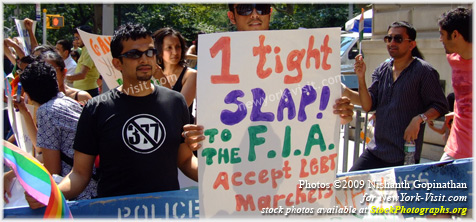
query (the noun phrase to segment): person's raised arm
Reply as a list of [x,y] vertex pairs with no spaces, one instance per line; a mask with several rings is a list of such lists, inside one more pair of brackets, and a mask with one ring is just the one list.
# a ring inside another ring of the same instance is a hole
[[22,99],[18,102],[14,100],[13,101],[14,107],[17,108],[24,119],[27,130],[28,135],[31,141],[32,141],[33,147],[35,147],[36,152],[42,152],[42,148],[36,147],[37,143],[37,132],[38,130],[36,125],[31,114],[28,110],[24,101],[23,97],[20,98]]
[[372,106],[372,100],[367,88],[367,86],[365,80],[366,65],[363,59],[362,55],[357,55],[355,59],[354,69],[358,78],[359,88],[359,92],[360,102],[363,110],[367,112],[371,110]]
[[37,40],[33,31],[33,23],[34,21],[28,18],[25,18],[24,21],[25,27],[27,30],[30,38],[31,50],[35,49],[39,44],[38,44]]
[[361,105],[359,93],[349,88],[343,84],[342,85],[343,89],[342,96],[350,99],[352,104],[357,105]]
[[16,62],[16,57],[14,53],[10,50],[9,45],[7,43],[8,39],[4,39],[4,55],[8,58],[11,63],[15,65],[17,61]]
[[25,58],[25,53],[19,44],[17,43],[13,40],[9,38],[4,40],[4,44],[5,44],[11,47],[15,50],[15,52],[19,59],[23,58],[24,56]]

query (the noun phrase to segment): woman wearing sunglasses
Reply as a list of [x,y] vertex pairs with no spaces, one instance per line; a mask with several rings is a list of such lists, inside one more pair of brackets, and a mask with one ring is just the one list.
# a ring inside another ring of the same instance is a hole
[[231,22],[231,23],[235,25],[238,31],[269,30],[270,17],[272,9],[270,4],[229,4],[229,10],[227,14]]
[[190,116],[190,123],[195,123],[192,113],[193,107],[193,101],[196,95],[196,81],[197,71],[187,66],[185,61],[186,57],[185,55],[187,50],[185,41],[182,35],[177,31],[171,28],[162,28],[154,33],[153,35],[155,47],[157,50],[157,61],[173,90],[181,92],[185,99],[189,108]]

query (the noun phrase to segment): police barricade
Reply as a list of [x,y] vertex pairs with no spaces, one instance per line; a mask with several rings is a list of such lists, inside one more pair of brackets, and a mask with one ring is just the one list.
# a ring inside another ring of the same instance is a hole
[[[394,171],[396,182],[408,185],[410,189],[397,189],[399,206],[404,209],[429,208],[448,208],[450,212],[457,208],[463,208],[472,209],[472,174],[473,162],[472,158],[451,161],[437,162],[414,165],[338,174],[337,180],[347,177],[378,174],[390,169]],[[132,195],[67,202],[74,218],[128,218],[132,219],[143,218],[151,219],[156,218],[174,219],[179,218],[199,218],[199,212],[198,187],[194,187],[175,191],[162,192]],[[33,210],[28,207],[4,208],[4,218],[42,218],[46,208]],[[408,211],[402,217],[419,217],[418,213]],[[346,189],[336,189],[336,196],[339,196],[340,192],[346,192]]]

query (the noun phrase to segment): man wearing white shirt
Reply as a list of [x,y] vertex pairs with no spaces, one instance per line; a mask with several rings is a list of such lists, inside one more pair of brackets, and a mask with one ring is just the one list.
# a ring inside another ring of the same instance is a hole
[[[63,40],[58,40],[56,44],[56,49],[63,59],[65,63],[65,66],[67,70],[66,75],[74,75],[74,74],[77,64],[71,56],[70,53],[72,46],[71,42],[67,40],[61,39]],[[65,81],[68,86],[72,87],[72,81]]]

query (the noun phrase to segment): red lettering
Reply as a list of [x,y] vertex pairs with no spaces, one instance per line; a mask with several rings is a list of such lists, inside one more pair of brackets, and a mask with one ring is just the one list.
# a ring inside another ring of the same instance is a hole
[[242,205],[244,209],[244,211],[248,211],[248,207],[251,211],[255,211],[256,208],[254,203],[252,195],[248,194],[247,196],[246,194],[246,201],[243,196],[239,194],[237,194],[236,196],[235,194],[236,206],[236,211],[241,211]]
[[285,206],[293,206],[294,204],[293,200],[292,202],[291,199],[293,197],[293,193],[289,193],[286,198],[285,204],[287,205]]
[[258,209],[269,208],[271,207],[271,196],[269,195],[265,195],[267,196],[262,196],[258,198]]
[[95,44],[94,43],[93,39],[90,39],[90,45],[94,53],[98,56],[102,55],[101,54],[99,51],[99,47]]
[[268,171],[266,170],[262,170],[262,172],[261,170],[259,174],[258,181],[261,183],[266,183],[269,179],[268,177],[267,179]]
[[284,78],[284,83],[287,84],[299,83],[302,79],[302,74],[303,76],[301,65],[301,63],[304,57],[305,53],[305,49],[301,49],[303,50],[294,50],[290,52],[287,58],[287,66],[289,71],[297,70],[297,76],[293,76],[287,75]]
[[256,176],[254,175],[256,175],[254,171],[251,171],[247,173],[245,177],[245,182],[247,185],[251,185],[255,184],[256,181],[249,178]]
[[333,193],[333,189],[332,188],[327,188],[329,189],[325,189],[329,191],[324,195],[324,199],[325,198],[327,199],[331,197]]
[[331,170],[334,170],[336,167],[335,158],[336,160],[337,154],[338,153],[334,153],[334,154],[329,155],[329,159],[331,160]]
[[274,195],[273,207],[276,208],[278,207],[278,204],[279,200],[286,198],[286,196],[282,194],[283,195]]
[[314,36],[312,34],[309,39],[309,43],[308,47],[306,63],[306,68],[308,68],[309,69],[311,64],[310,63],[310,59],[313,58],[314,58],[315,62],[315,68],[318,69],[319,69],[320,65],[320,53],[318,49],[313,49],[314,40]]
[[316,190],[314,189],[312,190],[310,190],[308,194],[308,197],[309,203],[313,203],[317,201],[317,198],[314,198],[313,196],[316,192]]
[[276,64],[275,67],[275,72],[277,73],[281,73],[283,70],[283,65],[281,61],[281,57],[278,54],[280,51],[280,47],[276,46],[274,49],[275,54],[277,54],[275,57]]
[[307,164],[307,160],[305,159],[301,159],[301,164],[300,175],[299,173],[300,177],[300,178],[304,178],[309,176],[309,173],[305,171],[305,168]]
[[220,172],[217,177],[215,183],[214,181],[213,189],[217,189],[219,185],[222,185],[225,190],[227,190],[229,189],[228,178],[228,174],[225,172]]
[[321,52],[325,53],[324,54],[323,57],[322,66],[323,70],[328,70],[332,67],[327,62],[328,55],[331,53],[332,53],[332,47],[331,49],[328,45],[329,39],[329,35],[326,35],[324,39],[324,43],[325,44],[321,45]]
[[210,53],[213,59],[221,50],[222,54],[222,61],[221,74],[219,75],[211,75],[211,83],[214,84],[235,84],[240,82],[239,79],[239,75],[231,74],[230,73],[230,54],[231,56],[230,41],[231,41],[230,37],[224,36],[219,39],[210,49]]
[[284,163],[284,167],[282,168],[285,173],[285,178],[288,179],[292,176],[289,172],[290,170],[291,172],[291,167],[289,166],[289,162],[287,159]]
[[302,202],[306,202],[306,194],[302,192],[302,191],[299,187],[299,185],[297,185],[296,188],[296,198],[295,202],[297,206],[298,205]]
[[272,73],[272,69],[270,68],[266,68],[268,69],[264,70],[264,66],[266,62],[266,54],[269,54],[271,51],[271,46],[269,45],[264,45],[264,42],[266,37],[264,35],[260,35],[259,38],[259,46],[257,47],[253,47],[253,56],[259,56],[259,61],[257,67],[257,73],[258,77],[262,79],[266,78]]
[[234,186],[238,186],[242,185],[242,182],[238,181],[236,181],[236,178],[242,177],[240,176],[242,175],[241,172],[235,172],[234,174],[233,172],[232,179],[232,183]]
[[[317,158],[312,158],[310,161],[309,167],[309,171],[307,171],[307,160],[305,159],[301,159],[301,167],[299,176],[302,178],[308,177],[309,175],[324,174],[329,172],[329,170],[333,170],[336,168],[336,164],[335,160],[337,157],[337,153],[333,153],[335,154],[331,154],[328,156],[321,156],[320,159],[320,163],[319,163]],[[329,159],[330,161],[330,167],[329,164]]]
[[326,165],[329,159],[327,156],[321,156],[320,160],[321,164],[320,162],[321,170],[321,174],[326,173],[329,171],[329,167]]
[[312,160],[311,158],[310,165],[310,171],[312,175],[314,175],[318,173],[319,171],[318,163],[317,158],[313,158]]
[[276,188],[277,187],[277,183],[276,180],[282,178],[283,174],[284,173],[280,170],[278,170],[272,169],[271,172],[272,184],[272,188]]
[[[108,43],[106,43],[103,41],[103,38],[99,37],[97,39],[99,45],[102,50],[103,54],[105,54],[109,52],[110,52],[110,42]],[[107,39],[105,38],[104,38],[105,41]]]

